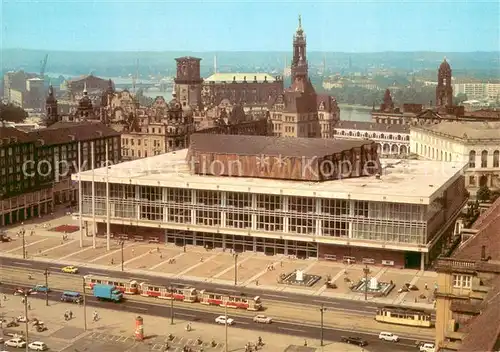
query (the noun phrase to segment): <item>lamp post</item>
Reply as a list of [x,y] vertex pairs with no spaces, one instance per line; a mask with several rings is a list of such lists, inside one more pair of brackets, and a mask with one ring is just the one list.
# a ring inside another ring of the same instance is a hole
[[170,303],[170,316],[171,320],[170,324],[173,325],[174,325],[174,292],[173,287],[169,287],[170,297],[171,298]]
[[26,257],[26,247],[25,236],[25,232],[24,225],[20,231],[20,233],[22,237],[23,256],[23,259],[26,259],[27,255]]
[[320,335],[321,333],[320,340],[320,346],[324,346],[324,313],[327,309],[327,307],[326,309],[322,303],[321,305],[320,312],[321,320],[321,324]]
[[122,240],[120,241],[121,251],[121,270],[123,273],[124,269],[124,240]]
[[365,280],[364,284],[365,284],[364,290],[365,296],[365,301],[367,301],[368,291],[368,273],[369,275],[370,271],[367,265],[366,264],[364,269],[363,267],[363,269]]
[[25,328],[26,352],[30,351],[29,350],[28,346],[29,342],[29,329],[28,318],[28,298],[29,294],[33,291],[30,289],[28,290],[20,290],[24,298],[25,318]]
[[83,292],[83,310],[84,326],[84,330],[87,331],[87,323],[86,304],[86,288],[85,277],[82,277],[83,286],[82,284]]
[[234,284],[236,287],[237,283],[237,267],[238,253],[234,253]]
[[226,301],[225,310],[225,352],[227,352],[229,351],[228,346],[228,322],[227,303]]
[[46,290],[45,292],[46,306],[49,306],[48,293],[49,293],[48,278],[50,274],[50,273],[47,267],[44,271],[45,280],[45,284]]

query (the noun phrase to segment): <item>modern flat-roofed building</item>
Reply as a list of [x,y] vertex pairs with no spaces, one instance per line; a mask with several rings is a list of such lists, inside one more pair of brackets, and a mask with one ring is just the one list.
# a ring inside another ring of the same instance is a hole
[[[466,194],[462,172],[465,164],[406,160],[388,160],[380,165],[375,142],[367,140],[341,140],[228,135],[193,134],[190,148],[144,159],[123,163],[81,174],[83,193],[83,221],[95,221],[100,232],[130,235],[145,239],[151,237],[180,245],[190,244],[203,246],[281,254],[402,267],[424,267],[440,254],[442,245],[451,234],[457,217],[466,200]],[[91,190],[94,176],[95,198]],[[110,198],[105,199],[108,186]],[[78,180],[78,175],[73,175],[73,180]]]

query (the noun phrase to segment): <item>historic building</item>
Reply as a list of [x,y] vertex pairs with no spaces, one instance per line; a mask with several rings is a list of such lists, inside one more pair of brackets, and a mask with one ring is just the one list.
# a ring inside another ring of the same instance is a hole
[[73,103],[78,101],[82,98],[84,94],[85,89],[89,98],[94,105],[99,105],[99,101],[101,97],[103,92],[107,90],[109,85],[109,81],[95,76],[91,74],[87,76],[83,76],[67,80],[62,84],[61,89],[66,91],[66,99]]
[[411,151],[426,159],[432,160],[462,162],[468,164],[465,175],[465,182],[468,189],[473,195],[482,186],[486,186],[493,190],[500,190],[500,122],[444,122],[437,124],[411,126]]
[[119,134],[101,123],[67,123],[59,122],[48,127],[27,132],[23,132],[13,128],[0,127],[0,166],[1,170],[0,183],[0,226],[4,226],[49,213],[59,204],[77,201],[77,192],[75,183],[71,181],[71,174],[78,170],[78,146],[80,146],[80,156],[83,170],[91,167],[93,160],[95,168],[102,166],[106,155],[105,146],[108,145],[108,160],[117,164],[120,160],[120,143]]
[[368,139],[374,141],[377,146],[379,155],[384,157],[391,156],[404,156],[410,154],[410,126],[397,124],[387,124],[370,122],[352,121],[339,121],[334,127],[334,139]]
[[478,218],[471,228],[462,230],[462,242],[456,251],[449,257],[442,257],[437,260],[436,269],[438,273],[436,294],[436,351],[480,352],[500,350],[500,245],[500,197]]
[[201,110],[203,108],[202,95],[202,86],[203,80],[200,74],[200,66],[201,58],[189,57],[184,57],[176,58],[177,73],[174,81],[175,83],[175,91],[181,105],[184,110],[191,109]]
[[340,118],[340,110],[335,99],[327,95],[317,95],[308,75],[308,65],[306,51],[306,37],[302,27],[300,15],[299,17],[299,24],[293,39],[293,56],[291,66],[291,86],[278,94],[270,103],[270,116],[273,126],[272,130],[275,136],[292,137],[323,138],[332,138],[334,125]]
[[[375,142],[362,140],[340,141],[332,139],[270,137],[231,135],[194,134],[188,149],[114,165],[107,171],[103,169],[83,173],[83,220],[97,222],[99,231],[136,236],[184,245],[189,244],[207,247],[290,255],[390,266],[423,268],[441,253],[442,242],[454,228],[455,221],[466,199],[461,164],[408,160],[389,160],[379,163]],[[105,198],[107,184],[110,188],[110,198]],[[92,181],[97,191],[92,195]],[[141,169],[144,173],[129,173]],[[92,205],[97,211],[92,217]]]
[[436,107],[439,111],[453,106],[453,99],[452,76],[452,72],[451,68],[445,57],[438,70],[438,82],[436,88]]

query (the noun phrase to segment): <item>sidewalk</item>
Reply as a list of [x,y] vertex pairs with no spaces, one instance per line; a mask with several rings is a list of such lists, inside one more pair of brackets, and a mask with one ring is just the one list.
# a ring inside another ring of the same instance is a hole
[[[208,324],[194,323],[192,332],[185,332],[186,321],[178,320],[174,325],[170,325],[169,319],[165,318],[143,315],[145,335],[151,337],[144,342],[135,342],[133,338],[136,314],[115,310],[99,309],[100,321],[92,322],[92,312],[94,308],[87,308],[87,321],[88,331],[84,332],[83,313],[83,307],[68,303],[51,302],[49,307],[45,306],[45,301],[33,298],[30,302],[32,308],[28,315],[29,319],[36,317],[44,322],[49,330],[43,333],[37,334],[32,333],[33,329],[29,326],[30,342],[34,338],[46,342],[51,350],[58,351],[66,350],[73,351],[75,346],[79,346],[84,343],[91,346],[90,350],[97,350],[93,343],[98,344],[104,340],[117,347],[119,351],[131,351],[134,346],[143,345],[154,346],[146,350],[162,350],[160,345],[164,343],[167,335],[171,334],[175,336],[174,342],[186,343],[200,337],[204,341],[209,341],[213,339],[218,343],[218,347],[222,346],[225,339],[225,328]],[[304,339],[288,335],[252,331],[230,326],[228,337],[229,351],[243,351],[246,343],[250,341],[255,341],[257,334],[261,336],[266,345],[258,351],[269,352],[282,352],[290,345],[303,345]],[[361,348],[339,343],[326,343],[327,346],[319,347],[319,341],[313,340],[308,340],[308,346],[315,348],[317,352],[360,352]],[[20,298],[12,296],[7,302],[2,302],[1,314],[7,317],[15,317],[19,315],[24,315],[24,306],[20,303]],[[70,308],[75,317],[66,323],[63,318],[64,312]],[[24,331],[25,326],[22,324],[17,330]],[[222,351],[222,349],[213,349],[213,351]]]

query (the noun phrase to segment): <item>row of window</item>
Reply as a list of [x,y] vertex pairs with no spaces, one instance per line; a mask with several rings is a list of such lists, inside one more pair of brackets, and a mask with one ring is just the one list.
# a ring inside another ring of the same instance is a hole
[[[493,153],[493,160],[492,167],[497,168],[499,167],[500,163],[500,151],[496,149]],[[473,150],[469,152],[469,168],[475,168],[476,166],[476,152],[477,151]],[[487,168],[488,166],[488,151],[484,150],[481,153],[481,168]]]
[[362,133],[358,131],[358,132],[354,133],[353,131],[346,131],[342,129],[336,128],[335,129],[334,133],[343,136],[355,137],[362,138],[362,137],[367,138],[372,138],[385,139],[401,141],[409,141],[411,136],[407,135],[403,136],[399,134],[395,135],[391,134],[386,134],[378,132],[369,133],[367,132]]
[[455,274],[453,276],[453,287],[456,288],[466,288],[470,289],[472,286],[472,276],[469,275]]

